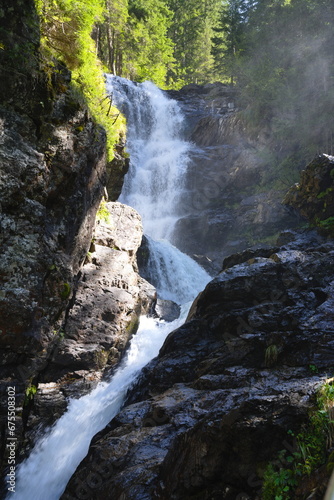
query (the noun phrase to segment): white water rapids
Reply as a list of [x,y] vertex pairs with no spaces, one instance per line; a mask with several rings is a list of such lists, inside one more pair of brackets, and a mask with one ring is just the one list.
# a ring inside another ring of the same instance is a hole
[[176,102],[169,99],[151,83],[135,84],[119,77],[107,76],[107,91],[113,94],[114,103],[126,114],[128,123],[127,147],[131,157],[131,163],[120,201],[132,206],[142,215],[144,230],[149,237],[150,257],[149,262],[150,270],[156,277],[160,297],[183,304],[181,317],[172,323],[159,322],[151,318],[142,318],[138,332],[133,338],[128,352],[120,366],[110,381],[101,383],[88,395],[70,401],[67,411],[38,442],[28,458],[18,467],[15,493],[9,493],[7,498],[18,500],[58,500],[79,463],[87,453],[92,437],[107,425],[120,409],[127,391],[138,375],[139,371],[157,354],[168,333],[180,325],[184,320],[190,303],[210,279],[209,275],[195,262],[172,246],[168,241],[176,221],[180,216],[180,202],[182,195],[183,180],[187,167],[189,144],[181,140],[182,115]]

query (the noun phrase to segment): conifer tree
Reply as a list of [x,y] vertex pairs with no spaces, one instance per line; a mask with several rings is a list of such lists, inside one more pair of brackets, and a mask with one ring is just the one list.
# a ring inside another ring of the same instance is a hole
[[250,10],[254,5],[254,2],[249,0],[224,0],[221,8],[218,26],[214,28],[215,35],[212,40],[213,45],[212,49],[212,53],[214,57],[216,74],[223,79],[229,77],[232,86],[234,83],[238,59],[245,49],[246,45],[245,34],[248,17]]

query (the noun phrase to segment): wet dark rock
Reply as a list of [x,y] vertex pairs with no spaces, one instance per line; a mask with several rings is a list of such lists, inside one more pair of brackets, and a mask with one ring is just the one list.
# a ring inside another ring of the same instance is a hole
[[116,201],[119,197],[121,193],[123,185],[125,175],[129,169],[130,160],[129,156],[125,153],[124,149],[124,145],[116,145],[116,149],[113,160],[107,164],[107,180],[106,187],[109,199],[112,201]]
[[148,262],[149,260],[150,253],[148,241],[147,236],[143,235],[142,241],[137,253],[137,261],[140,273],[143,277],[146,277],[147,271],[146,272]]
[[154,312],[160,319],[165,321],[168,322],[174,321],[176,319],[180,316],[180,306],[174,302],[169,300],[157,299],[156,303],[154,307]]
[[334,157],[326,155],[321,155],[313,160],[302,172],[300,183],[291,188],[284,199],[284,203],[292,207],[304,218],[317,227],[322,234],[334,236]]
[[242,252],[236,254],[232,254],[232,255],[224,259],[223,264],[223,271],[236,265],[243,263],[247,261],[250,263],[255,262],[255,258],[260,257],[268,258],[274,253],[280,249],[277,247],[266,247],[264,248],[252,249],[248,249]]
[[[91,499],[102,498],[112,491],[115,498],[139,499],[210,499],[260,498],[263,471],[267,462],[275,458],[277,452],[285,448],[290,450],[295,446],[287,431],[299,431],[315,401],[315,394],[330,372],[334,360],[333,283],[334,247],[323,240],[315,242],[311,235],[306,249],[300,250],[296,242],[288,249],[274,249],[270,256],[267,250],[252,253],[252,258],[245,252],[243,261],[240,255],[206,287],[194,303],[186,323],[168,336],[158,356],[143,371],[141,378],[128,395],[126,406],[108,426],[94,438],[89,452],[72,478],[62,499],[78,499],[83,492]],[[317,373],[312,372],[309,365],[316,366]]]

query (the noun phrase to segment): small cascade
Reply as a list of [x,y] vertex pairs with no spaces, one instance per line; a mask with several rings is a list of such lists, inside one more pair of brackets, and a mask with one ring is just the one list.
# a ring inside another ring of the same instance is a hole
[[[168,334],[184,322],[192,301],[211,278],[196,262],[173,246],[169,241],[175,223],[182,214],[183,179],[187,168],[190,144],[181,139],[183,117],[176,102],[169,99],[151,83],[135,84],[124,79],[108,75],[107,88],[117,106],[126,114],[128,123],[127,148],[131,157],[131,164],[120,200],[134,207],[142,215],[144,230],[148,237],[149,251],[148,272],[161,297],[181,304],[181,316],[170,324],[150,318],[142,318],[140,326],[121,365],[109,381],[101,383],[89,394],[70,402],[67,410],[54,426],[38,441],[28,458],[18,467],[15,500],[58,500],[79,463],[87,453],[92,437],[106,426],[121,408],[126,392],[136,379],[139,372],[158,352]],[[13,498],[10,493],[6,499]]]
[[173,301],[182,304],[190,302],[203,290],[203,286],[209,281],[209,277],[205,270],[198,265],[194,260],[180,251],[174,246],[166,240],[157,241],[147,236],[147,243],[149,251],[149,256],[147,264],[146,275],[147,280],[153,284],[156,288],[160,298]]

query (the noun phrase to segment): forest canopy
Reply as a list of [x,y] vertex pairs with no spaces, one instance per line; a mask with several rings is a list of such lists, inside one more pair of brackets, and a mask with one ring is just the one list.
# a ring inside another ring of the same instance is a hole
[[105,71],[137,81],[151,80],[162,88],[179,88],[188,83],[202,84],[220,81],[237,87],[242,118],[255,136],[260,129],[267,129],[279,157],[279,150],[289,151],[291,157],[297,154],[300,165],[317,151],[332,153],[333,148],[334,38],[332,29],[334,18],[334,4],[332,0],[36,0],[41,23],[43,46],[55,56],[64,60],[73,72],[74,79],[91,101],[97,114],[103,92],[103,72]]

